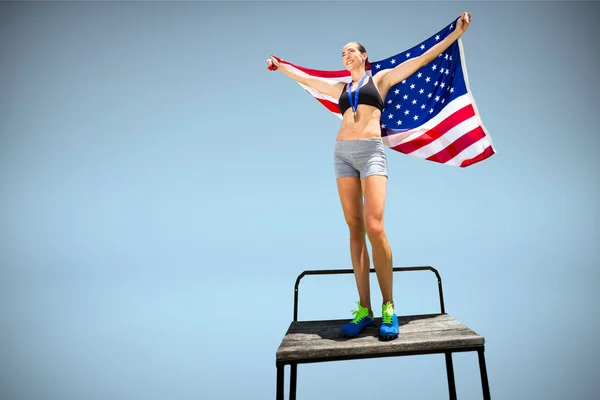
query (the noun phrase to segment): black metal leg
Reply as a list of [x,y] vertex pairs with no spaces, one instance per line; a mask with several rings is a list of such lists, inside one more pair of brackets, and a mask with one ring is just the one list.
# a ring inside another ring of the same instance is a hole
[[484,400],[489,400],[491,399],[489,386],[486,365],[485,360],[484,349],[483,347],[482,349],[478,350],[478,355],[480,371],[482,387],[483,395]]
[[450,400],[456,400],[457,398],[455,384],[453,365],[452,358],[452,353],[448,351],[445,355],[447,374],[448,382],[449,396]]
[[296,400],[296,392],[297,372],[297,364],[291,364],[290,369],[290,391],[289,400]]
[[279,400],[284,400],[284,365],[280,364],[277,364],[277,376],[276,395],[276,399]]

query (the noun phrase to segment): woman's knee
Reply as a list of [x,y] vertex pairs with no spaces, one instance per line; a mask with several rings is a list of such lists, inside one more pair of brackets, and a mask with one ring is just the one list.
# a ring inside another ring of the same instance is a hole
[[347,217],[346,220],[350,234],[351,238],[364,236],[365,234],[365,227],[364,220],[360,217]]
[[383,219],[375,216],[365,218],[366,233],[369,238],[371,242],[384,240],[385,236],[385,232],[383,224]]

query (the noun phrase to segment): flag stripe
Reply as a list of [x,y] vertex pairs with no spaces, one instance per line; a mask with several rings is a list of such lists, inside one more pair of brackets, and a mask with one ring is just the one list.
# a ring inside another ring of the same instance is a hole
[[445,163],[446,165],[457,166],[461,166],[461,164],[467,160],[474,159],[485,150],[489,146],[491,146],[491,144],[487,138],[483,138],[473,143],[468,147],[451,160]]
[[327,109],[341,118],[342,117],[339,108],[338,104],[325,99],[317,98],[317,100],[327,108]]
[[[313,69],[297,65],[280,59],[276,57],[279,61],[297,69],[307,74],[312,76],[319,77],[327,79],[333,79],[343,81],[347,81],[351,80],[351,75],[350,71],[346,70],[334,70],[332,71]],[[368,73],[371,71],[371,67],[369,64],[366,69]]]
[[312,69],[304,67],[287,62],[284,63],[299,70],[309,75],[326,79],[344,80],[346,79],[350,80],[351,78],[350,72],[345,70],[335,71],[328,71]]
[[458,165],[463,168],[484,160],[492,156],[495,152],[492,145],[488,140],[487,142],[489,143],[482,152],[474,157],[467,159],[462,160]]
[[463,135],[437,153],[427,158],[427,160],[442,163],[446,163],[454,158],[473,143],[485,138],[485,132],[478,126],[472,130]]

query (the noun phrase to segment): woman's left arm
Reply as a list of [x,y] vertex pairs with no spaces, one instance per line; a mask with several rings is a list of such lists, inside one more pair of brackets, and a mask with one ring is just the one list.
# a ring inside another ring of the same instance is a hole
[[437,57],[462,35],[468,28],[470,24],[471,17],[470,13],[464,12],[457,21],[454,31],[443,40],[430,48],[430,49],[421,55],[408,60],[393,68],[382,71],[377,74],[373,77],[374,81],[381,90],[387,92],[391,87],[407,78],[413,74],[419,69],[433,60]]

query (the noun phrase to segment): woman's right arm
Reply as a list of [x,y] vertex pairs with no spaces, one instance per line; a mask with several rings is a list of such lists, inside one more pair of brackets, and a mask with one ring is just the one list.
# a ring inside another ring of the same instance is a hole
[[269,66],[273,65],[275,68],[294,80],[302,84],[310,87],[326,95],[337,98],[341,95],[344,84],[343,82],[330,81],[326,79],[320,79],[312,77],[283,63],[279,62],[275,57],[271,57],[266,61]]

